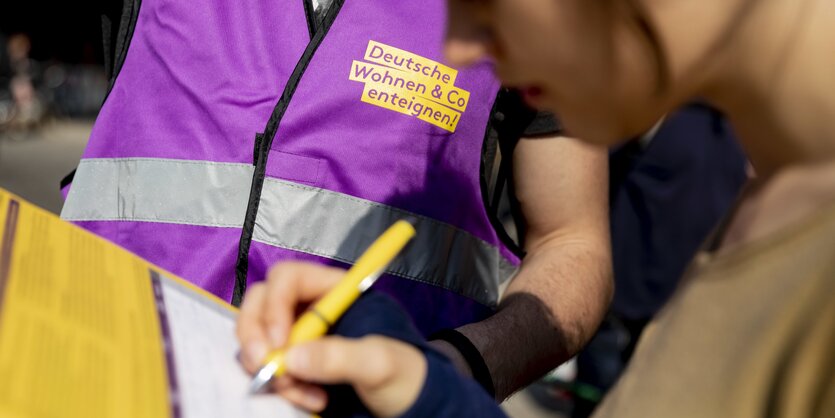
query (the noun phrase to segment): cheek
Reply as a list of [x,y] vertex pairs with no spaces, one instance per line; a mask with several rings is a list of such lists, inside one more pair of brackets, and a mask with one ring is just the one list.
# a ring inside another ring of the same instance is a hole
[[558,14],[552,0],[493,0],[492,5],[489,10],[489,25],[493,30],[495,34],[498,52],[508,58],[516,62],[536,62],[538,57],[552,49],[555,40],[559,38],[558,34],[560,26],[558,19]]
[[[552,56],[554,63],[550,66],[553,70],[549,79],[548,92],[552,97],[548,104],[561,118],[566,127],[574,134],[597,143],[612,144],[645,132],[653,126],[661,116],[669,95],[664,92],[660,92],[652,59],[632,46],[622,43],[609,46],[601,45],[600,49],[590,48],[587,52],[577,51],[568,59],[564,56]],[[596,54],[602,50],[605,54]]]

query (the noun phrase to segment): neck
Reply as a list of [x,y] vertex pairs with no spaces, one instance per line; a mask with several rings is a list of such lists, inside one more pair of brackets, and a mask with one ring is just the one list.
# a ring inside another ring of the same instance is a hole
[[721,52],[722,64],[717,68],[711,80],[704,83],[702,94],[728,114],[747,153],[760,178],[767,179],[782,169],[790,166],[821,163],[835,159],[835,97],[832,93],[835,89],[835,48],[835,3],[825,0],[764,0],[739,23],[739,27]]
[[[728,114],[757,175],[753,185],[741,201],[736,215],[729,225],[723,246],[724,250],[761,238],[811,215],[835,200],[835,94],[835,23],[835,2],[828,0],[702,0],[698,2],[674,2],[680,6],[661,9],[655,19],[668,26],[660,28],[665,39],[672,76],[682,89],[676,92],[682,99],[693,96],[705,98]],[[702,31],[685,31],[681,28],[702,27]],[[714,27],[700,25],[699,19]],[[687,18],[696,20],[685,26]]]

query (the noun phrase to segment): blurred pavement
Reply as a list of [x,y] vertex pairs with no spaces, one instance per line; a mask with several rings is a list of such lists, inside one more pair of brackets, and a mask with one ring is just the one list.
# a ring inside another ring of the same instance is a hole
[[565,418],[567,416],[548,409],[535,402],[527,389],[516,394],[502,404],[502,409],[512,418]]
[[49,123],[39,130],[29,134],[0,135],[0,186],[52,212],[59,213],[63,203],[59,190],[60,180],[75,168],[81,156],[92,127],[92,122],[66,121],[57,121]]

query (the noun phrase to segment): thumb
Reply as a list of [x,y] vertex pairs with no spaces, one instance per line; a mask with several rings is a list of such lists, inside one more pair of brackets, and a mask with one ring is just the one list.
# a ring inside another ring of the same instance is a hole
[[358,339],[349,339],[335,336],[291,348],[287,354],[287,371],[296,378],[320,384],[351,384],[364,403],[374,415],[384,417],[401,415],[416,401],[426,378],[427,363],[423,354],[414,347],[399,341],[379,336],[369,336]]
[[296,378],[310,382],[324,384],[350,384],[359,389],[369,390],[384,384],[397,373],[397,360],[387,341],[378,337],[366,337],[359,339],[351,339],[335,336],[292,347],[287,353],[286,362],[288,372]]

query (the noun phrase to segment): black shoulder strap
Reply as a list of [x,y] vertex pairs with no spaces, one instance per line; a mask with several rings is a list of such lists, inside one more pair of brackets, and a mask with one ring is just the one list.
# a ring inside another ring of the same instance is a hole
[[138,17],[141,4],[141,0],[103,1],[102,16],[102,29],[104,52],[105,69],[109,80],[108,95],[113,86],[125,60]]
[[316,18],[313,0],[302,0],[304,8],[306,19],[309,35],[312,40],[318,28],[318,21]]
[[[492,116],[486,132],[482,156],[482,189],[485,205],[490,221],[504,243],[519,257],[525,256],[523,250],[525,223],[519,203],[515,196],[513,176],[513,155],[515,148],[526,129],[536,116],[536,112],[525,105],[520,95],[514,91],[503,89],[498,93],[492,112]],[[517,240],[513,240],[505,229],[501,221],[503,201],[509,202],[510,213],[517,230]],[[497,161],[498,168],[494,167]]]

